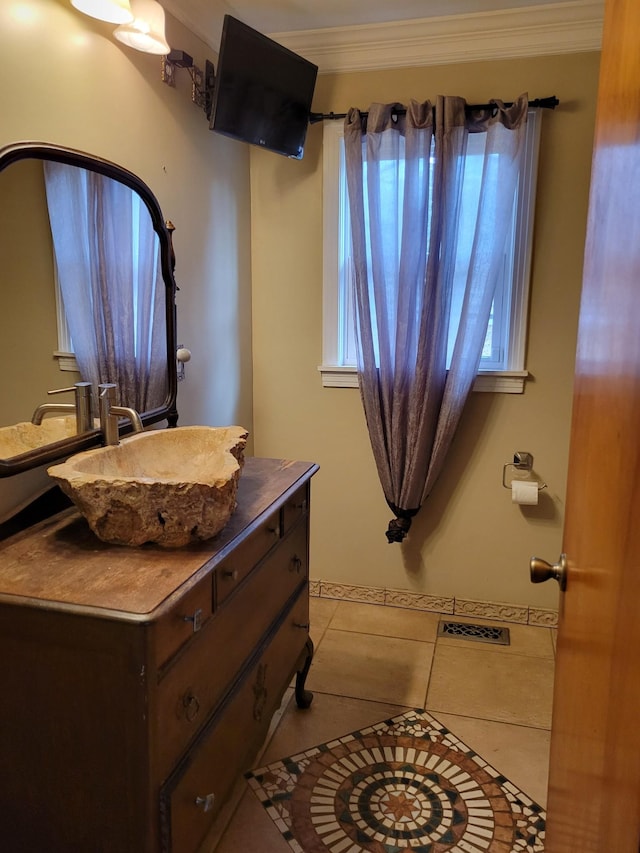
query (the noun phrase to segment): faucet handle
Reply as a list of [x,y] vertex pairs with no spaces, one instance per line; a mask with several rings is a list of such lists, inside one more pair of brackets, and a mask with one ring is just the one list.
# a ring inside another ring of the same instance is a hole
[[91,382],[86,382],[82,381],[76,383],[72,386],[65,388],[50,390],[46,391],[48,395],[52,395],[71,392],[75,392],[76,398],[83,398],[91,395],[93,386]]
[[92,383],[83,381],[75,383],[74,386],[58,389],[50,390],[46,391],[48,395],[52,395],[71,392],[74,392],[83,396],[91,393],[92,387]]
[[63,394],[61,393],[75,392],[75,386],[71,386],[73,387],[61,388],[62,389],[48,390],[47,393],[48,395]]

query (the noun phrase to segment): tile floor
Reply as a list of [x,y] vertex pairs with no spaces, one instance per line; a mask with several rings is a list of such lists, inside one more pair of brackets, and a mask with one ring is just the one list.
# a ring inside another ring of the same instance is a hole
[[[306,686],[315,693],[310,710],[298,711],[290,690],[272,727],[270,737],[255,766],[263,765],[415,707],[424,708],[541,805],[545,807],[555,649],[554,630],[510,623],[511,645],[501,646],[436,635],[441,615],[384,606],[311,598],[311,635],[317,649]],[[219,824],[227,826],[215,848],[216,853],[288,853],[290,849],[244,780],[239,783],[230,819],[222,813]],[[456,617],[454,621],[487,622],[483,620]]]

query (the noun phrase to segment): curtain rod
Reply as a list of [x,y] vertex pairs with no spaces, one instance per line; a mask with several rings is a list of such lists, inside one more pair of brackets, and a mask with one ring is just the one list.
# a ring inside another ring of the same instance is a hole
[[[559,99],[555,96],[545,97],[528,101],[528,107],[533,108],[553,109],[560,104]],[[309,124],[313,124],[325,120],[337,120],[346,118],[348,113],[315,113],[311,112],[309,116]],[[495,107],[495,104],[479,104],[475,105],[467,105],[466,110],[470,112],[474,111],[485,110]],[[401,115],[406,114],[406,109],[398,109],[397,114]],[[504,106],[508,108],[512,106],[514,102],[505,102]],[[366,118],[369,112],[362,112],[361,116]]]

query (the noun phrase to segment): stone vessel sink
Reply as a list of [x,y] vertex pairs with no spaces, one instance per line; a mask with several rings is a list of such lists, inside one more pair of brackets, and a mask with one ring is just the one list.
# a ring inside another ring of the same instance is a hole
[[30,422],[21,422],[8,426],[0,427],[0,458],[8,458],[28,452],[58,441],[74,436],[76,432],[76,422],[75,415],[67,416],[44,418],[42,423],[37,425]]
[[237,486],[242,467],[247,431],[239,426],[222,427],[186,426],[173,429],[153,430],[123,439],[120,444],[79,453],[63,463],[49,468],[48,473],[71,499],[100,539],[113,544],[137,546],[150,542],[166,547],[180,547],[194,541],[212,538],[226,525],[236,505]]

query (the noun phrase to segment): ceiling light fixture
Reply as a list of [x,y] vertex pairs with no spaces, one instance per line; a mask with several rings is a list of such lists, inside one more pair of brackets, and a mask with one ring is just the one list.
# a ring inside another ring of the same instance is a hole
[[165,14],[161,5],[155,0],[131,0],[131,9],[133,13],[133,20],[116,28],[114,35],[116,39],[127,46],[146,53],[165,55],[169,53],[170,49],[165,36]]
[[89,16],[109,23],[124,24],[132,21],[134,16],[131,9],[129,0],[71,0],[71,5],[79,11]]

